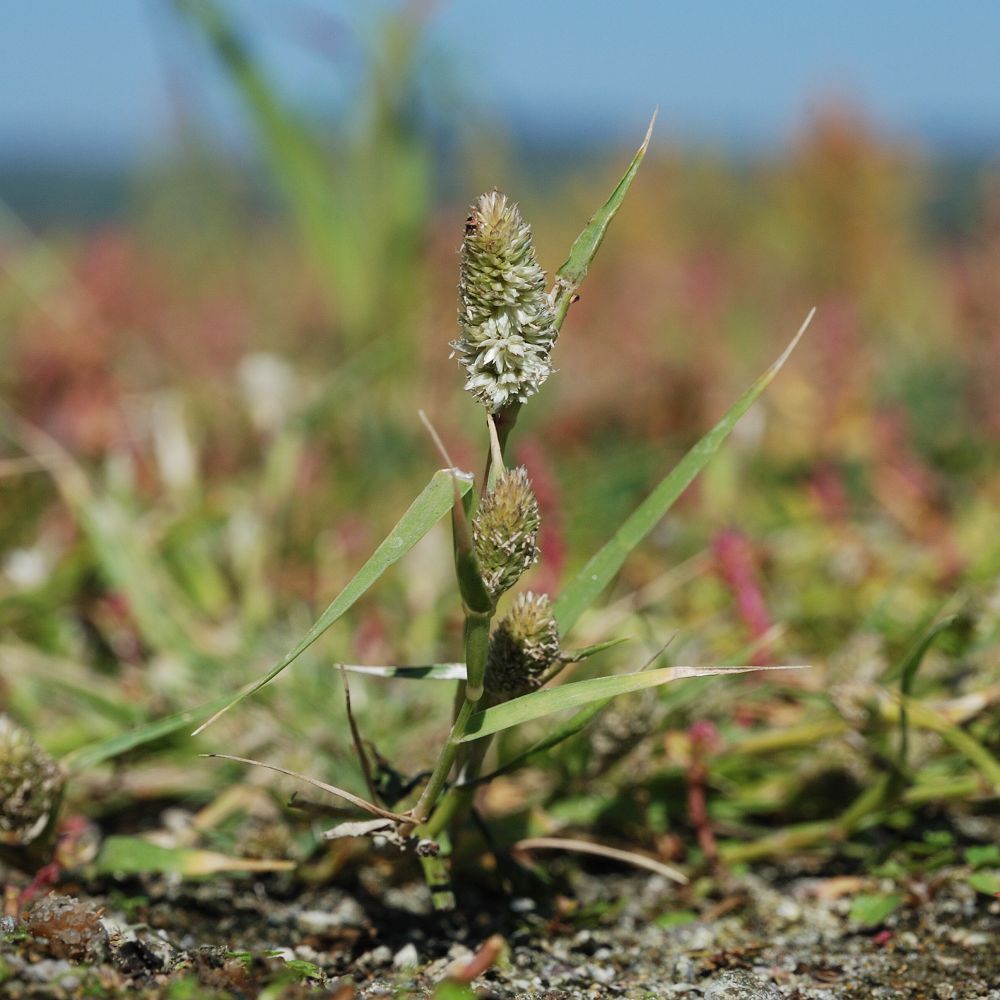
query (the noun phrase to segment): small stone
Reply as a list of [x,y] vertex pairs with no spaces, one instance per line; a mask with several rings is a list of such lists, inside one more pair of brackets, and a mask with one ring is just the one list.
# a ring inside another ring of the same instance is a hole
[[606,966],[592,966],[589,967],[590,979],[603,985],[609,985],[616,977],[616,973],[613,968]]
[[408,943],[401,948],[392,958],[392,964],[395,969],[399,970],[413,968],[419,965],[419,956],[416,948],[412,943]]
[[771,985],[746,972],[740,971],[729,971],[713,979],[704,987],[703,1000],[782,1000],[783,994]]
[[693,959],[689,955],[683,954],[675,958],[673,964],[673,978],[680,981],[690,982],[696,978],[696,965]]
[[306,933],[319,934],[327,933],[335,929],[347,926],[357,926],[364,921],[364,911],[358,902],[350,897],[346,897],[331,910],[322,910],[318,909],[301,911],[295,915],[295,922],[298,929]]
[[365,953],[358,958],[356,964],[358,968],[363,970],[381,968],[390,964],[393,958],[393,954],[390,948],[385,945],[380,945],[370,951]]
[[337,913],[323,910],[306,910],[297,914],[295,920],[296,926],[305,933],[322,934],[342,925],[342,919]]
[[689,937],[685,945],[692,951],[704,951],[713,947],[715,943],[715,933],[712,928],[700,924],[696,924],[691,926]]
[[23,975],[25,979],[48,984],[54,983],[71,974],[72,967],[67,959],[42,959],[32,963],[23,970]]

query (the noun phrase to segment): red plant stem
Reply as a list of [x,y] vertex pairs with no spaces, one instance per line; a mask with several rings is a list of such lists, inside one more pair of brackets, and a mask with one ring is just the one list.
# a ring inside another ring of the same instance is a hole
[[[761,589],[750,543],[742,533],[734,528],[720,532],[714,539],[712,547],[718,572],[732,594],[739,614],[752,638],[761,641],[771,628],[771,622]],[[770,651],[766,643],[762,643],[750,661],[753,665],[764,666],[771,663]]]
[[688,796],[688,805],[689,817],[695,830],[697,842],[707,862],[713,870],[719,868],[719,852],[707,809],[706,783],[708,774],[707,764],[699,758],[695,758],[688,769],[686,776]]

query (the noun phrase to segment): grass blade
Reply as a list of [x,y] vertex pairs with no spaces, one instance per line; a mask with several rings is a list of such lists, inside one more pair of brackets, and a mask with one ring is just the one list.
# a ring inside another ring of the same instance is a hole
[[599,552],[595,554],[567,585],[554,603],[554,611],[561,635],[565,636],[583,613],[611,581],[633,549],[640,544],[713,456],[740,420],[781,369],[807,329],[815,313],[813,308],[784,352],[750,387],[724,416],[681,460],[629,517]]
[[96,873],[108,875],[128,875],[158,873],[168,873],[193,878],[202,878],[223,873],[288,871],[295,867],[295,861],[286,860],[231,857],[217,852],[197,849],[164,847],[139,837],[113,836],[105,840],[94,863]]
[[561,327],[575,294],[588,274],[589,267],[600,246],[613,219],[620,207],[636,175],[648,148],[657,114],[655,110],[643,141],[626,171],[606,202],[591,219],[572,245],[569,256],[557,273],[553,293],[557,329]]
[[528,851],[542,849],[560,850],[577,853],[584,853],[615,860],[659,874],[680,884],[688,884],[688,878],[680,871],[645,855],[576,839],[541,837],[522,839],[513,845],[512,851]]
[[966,730],[951,722],[929,706],[911,698],[912,699],[900,699],[901,706],[906,708],[911,723],[916,726],[936,733],[955,750],[966,758],[980,773],[995,794],[1000,794],[1000,763],[987,747]]
[[402,666],[392,665],[373,665],[335,664],[336,667],[352,672],[380,677],[416,680],[438,680],[449,681],[466,679],[466,668],[464,663],[445,663],[439,664]]
[[192,734],[197,735],[226,711],[270,682],[309,647],[346,612],[376,581],[385,571],[421,540],[441,518],[452,509],[456,489],[465,494],[472,486],[472,477],[467,474],[454,474],[452,470],[439,470],[367,561],[299,642],[264,676],[233,698]]
[[191,724],[203,719],[222,708],[230,701],[231,695],[227,694],[205,704],[164,718],[158,719],[103,740],[76,749],[63,758],[62,763],[71,772],[79,773],[144,745],[188,728]]
[[597,700],[574,713],[567,721],[553,730],[550,734],[508,760],[487,775],[479,777],[469,784],[485,783],[519,768],[530,759],[540,753],[553,748],[581,731],[602,711],[613,701],[612,697]]
[[918,671],[925,657],[939,637],[954,627],[960,620],[959,615],[952,615],[940,621],[926,631],[906,655],[898,670],[900,682],[901,707],[899,725],[900,734],[897,767],[900,778],[905,774],[909,753],[909,716],[907,707],[912,694],[913,685]]
[[799,669],[805,668],[798,665],[766,667],[746,666],[727,666],[705,667],[678,666],[637,673],[595,678],[538,691],[519,697],[477,713],[470,718],[466,734],[460,742],[473,741],[520,724],[571,708],[579,708],[594,702],[688,678],[727,674],[738,674],[760,670]]
[[404,823],[409,822],[411,818],[385,809],[367,801],[346,790],[300,773],[273,764],[234,755],[211,753],[200,755],[209,758],[222,759],[264,768],[301,780],[348,802],[363,811],[382,818]]
[[217,669],[219,658],[208,652],[205,622],[196,614],[154,555],[135,516],[117,498],[96,492],[83,469],[73,456],[46,432],[25,420],[0,400],[0,431],[28,452],[30,457],[50,474],[68,508],[77,519],[88,540],[105,581],[127,597],[129,612],[145,641],[157,650],[169,652],[190,663],[206,669]]
[[181,0],[177,7],[198,26],[251,113],[273,172],[292,208],[295,220],[306,246],[329,285],[336,290],[338,305],[354,321],[364,308],[360,298],[366,285],[360,270],[362,261],[357,251],[357,240],[341,235],[345,229],[353,235],[353,226],[342,198],[337,197],[336,181],[327,155],[300,120],[282,106],[271,83],[261,70],[249,48],[220,6],[207,0]]
[[580,662],[608,649],[612,648],[630,640],[628,636],[615,638],[585,647],[574,650],[568,650],[563,653],[561,657],[566,663],[575,663]]

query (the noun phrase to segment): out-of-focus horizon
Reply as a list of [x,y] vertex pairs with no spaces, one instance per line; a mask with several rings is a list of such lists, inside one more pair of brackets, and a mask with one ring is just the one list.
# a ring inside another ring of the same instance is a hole
[[[753,6],[709,4],[679,6],[639,0],[617,5],[613,17],[603,3],[543,4],[515,0],[487,13],[473,3],[420,3],[424,24],[414,76],[414,111],[439,153],[472,128],[507,137],[531,165],[552,153],[595,154],[626,142],[640,131],[654,106],[661,106],[658,143],[739,160],[780,156],[832,105],[855,110],[881,135],[939,161],[995,159],[1000,149],[1000,93],[992,47],[1000,32],[1000,6],[978,3],[947,11],[930,4],[811,3],[778,5],[765,17]],[[168,0],[145,0],[116,7],[114,16],[96,17],[93,7],[38,0],[6,10],[0,46],[0,181],[6,176],[7,200],[30,218],[101,217],[121,209],[123,180],[142,166],[177,156],[194,135],[217,152],[249,160],[258,146],[253,124],[225,74]],[[244,0],[224,6],[284,101],[323,130],[334,132],[352,117],[381,18],[401,5]],[[64,181],[74,175],[88,183],[74,196]]]

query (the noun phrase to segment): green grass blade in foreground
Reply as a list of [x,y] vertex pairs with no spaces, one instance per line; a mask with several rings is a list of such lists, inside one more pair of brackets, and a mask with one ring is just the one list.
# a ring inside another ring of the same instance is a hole
[[645,137],[626,171],[606,202],[591,219],[572,245],[569,256],[557,273],[554,290],[554,303],[557,328],[562,325],[574,295],[588,274],[589,267],[603,240],[610,224],[621,205],[648,149],[657,113],[653,113]]
[[952,615],[938,622],[925,632],[905,656],[898,670],[900,682],[901,708],[899,726],[899,748],[897,758],[897,766],[900,777],[904,774],[907,766],[909,753],[909,715],[907,709],[907,703],[911,696],[916,675],[926,656],[939,637],[954,627],[960,620],[959,615]]
[[472,477],[466,474],[456,474],[451,470],[439,470],[367,561],[299,642],[263,677],[235,697],[195,731],[197,735],[226,711],[270,682],[299,656],[342,616],[375,582],[383,573],[423,538],[438,521],[452,509],[456,488],[464,495],[472,486]]
[[629,517],[599,552],[592,557],[563,590],[555,602],[554,611],[561,635],[565,636],[583,613],[611,581],[633,549],[641,543],[714,455],[736,425],[778,373],[807,329],[815,313],[813,308],[784,352],[751,386],[724,416],[681,460]]
[[727,666],[705,667],[676,666],[639,673],[601,677],[537,691],[476,713],[471,717],[461,742],[473,741],[506,729],[564,710],[581,707],[590,703],[688,678],[769,670],[804,669],[800,665],[763,667],[751,666]]

